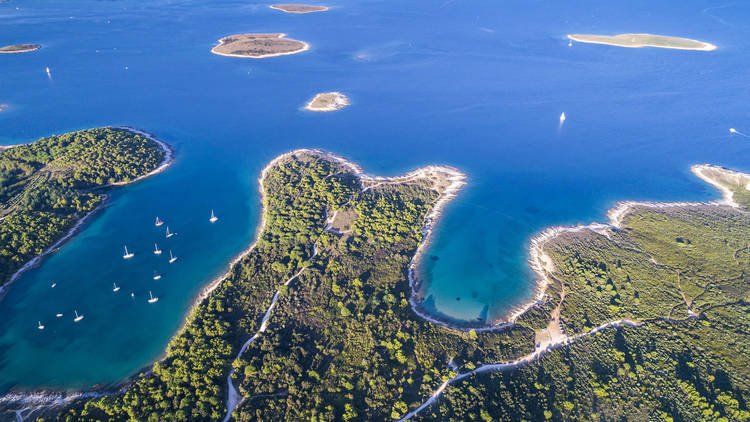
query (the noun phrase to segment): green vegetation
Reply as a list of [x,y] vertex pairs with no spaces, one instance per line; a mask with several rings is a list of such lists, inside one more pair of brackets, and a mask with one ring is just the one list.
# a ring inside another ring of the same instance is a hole
[[[438,195],[430,178],[416,178],[404,183],[384,183],[363,192],[361,180],[333,161],[314,153],[299,153],[285,158],[271,168],[264,179],[266,224],[255,249],[232,268],[227,279],[191,313],[185,329],[172,341],[163,360],[154,365],[152,373],[141,375],[124,394],[79,403],[59,417],[64,420],[217,420],[226,413],[227,375],[235,367],[233,382],[247,399],[235,412],[235,420],[380,420],[397,418],[421,402],[446,379],[456,374],[448,367],[451,357],[457,365],[471,367],[486,361],[506,360],[532,351],[534,332],[520,327],[501,332],[461,332],[426,322],[414,314],[407,301],[411,293],[407,278],[408,264],[421,240],[424,219]],[[325,231],[326,217],[336,211],[357,216],[352,231],[341,235]],[[281,294],[265,332],[235,361],[240,346],[260,328],[261,319],[278,288]],[[295,273],[300,275],[287,286],[279,287]]]
[[164,153],[155,142],[124,129],[98,128],[43,138],[33,143],[0,150],[0,232],[0,285],[4,284],[23,264],[41,253],[64,235],[82,216],[91,211],[103,201],[103,195],[93,190],[112,183],[130,181],[155,169],[164,158]]
[[[432,175],[374,184],[368,189],[344,167],[318,153],[296,153],[277,161],[262,180],[266,222],[256,248],[232,268],[227,279],[192,312],[186,327],[170,344],[165,358],[133,382],[126,393],[76,403],[57,417],[62,420],[218,420],[226,413],[227,375],[244,398],[232,415],[236,421],[273,420],[339,421],[399,419],[426,401],[444,381],[488,363],[510,362],[528,355],[555,331],[555,346],[535,360],[497,372],[479,372],[452,383],[437,402],[416,415],[415,419],[463,421],[528,420],[676,420],[750,421],[750,354],[750,315],[748,281],[750,270],[750,215],[746,208],[704,205],[661,207],[636,206],[623,218],[621,227],[563,232],[542,245],[552,264],[544,270],[551,281],[545,302],[534,307],[509,329],[488,332],[460,331],[429,323],[414,314],[409,304],[408,264],[422,238],[424,220],[446,184]],[[265,331],[259,332],[263,316],[278,291],[278,299]],[[634,321],[632,326],[591,331],[607,323],[622,320]],[[257,333],[257,337],[238,359],[234,359],[244,342]],[[325,229],[329,223],[343,231]]]
[[576,340],[545,355],[538,361],[512,372],[478,375],[449,390],[436,406],[428,409],[416,419],[462,420],[647,420],[670,421],[705,420],[749,420],[748,403],[750,396],[750,312],[748,286],[750,279],[750,217],[746,209],[712,206],[679,206],[659,208],[637,206],[623,219],[622,229],[609,229],[603,234],[586,230],[561,234],[545,245],[545,252],[552,258],[555,268],[549,275],[555,282],[564,284],[565,295],[561,308],[561,324],[568,336],[586,332],[606,322],[627,319],[640,321],[639,327],[611,328]]

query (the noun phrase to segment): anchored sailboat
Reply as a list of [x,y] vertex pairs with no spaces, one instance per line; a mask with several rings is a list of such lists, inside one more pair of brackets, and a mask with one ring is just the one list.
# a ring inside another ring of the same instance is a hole
[[113,292],[118,292],[120,289],[120,287],[115,284],[117,283],[113,283]]
[[51,289],[52,288],[56,287],[56,283],[53,282],[51,285]]
[[74,310],[75,315],[74,322],[78,322],[84,318],[84,316],[83,315],[79,315],[77,314],[77,310]]
[[43,330],[45,327],[46,326],[42,325],[40,321],[38,321],[38,328],[39,330]]
[[133,257],[134,255],[134,253],[130,252],[128,252],[127,247],[127,246],[124,247],[124,252],[123,259],[129,259]]
[[177,233],[171,233],[168,226],[166,228],[166,238],[169,238],[175,235]]
[[62,317],[64,315],[61,313],[57,313],[56,316],[58,318]]
[[170,257],[169,262],[170,264],[177,260],[177,257],[173,256],[171,249],[170,251]]
[[163,221],[160,220],[158,216],[157,215],[155,222],[155,226],[158,227],[162,225],[163,225]]
[[163,252],[158,248],[158,246],[155,242],[155,248],[154,253],[155,255],[159,255]]
[[155,271],[154,270],[154,274],[153,278],[154,280],[158,280],[161,279],[161,275],[159,274]]
[[149,291],[150,299],[149,298],[148,303],[154,303],[158,301],[158,297],[153,297],[151,291]]
[[211,212],[211,216],[209,220],[212,223],[216,222],[219,219],[214,215],[214,211],[212,208]]

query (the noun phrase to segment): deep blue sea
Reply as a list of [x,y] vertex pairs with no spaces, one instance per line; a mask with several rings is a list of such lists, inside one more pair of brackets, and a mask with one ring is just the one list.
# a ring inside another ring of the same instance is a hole
[[[105,125],[130,125],[152,133],[176,147],[177,161],[162,174],[114,191],[108,207],[92,218],[74,238],[12,285],[0,306],[0,393],[15,389],[80,389],[119,382],[159,358],[200,289],[225,270],[229,261],[252,242],[259,219],[258,172],[274,156],[297,147],[322,147],[359,163],[372,175],[397,175],[427,164],[448,164],[467,172],[468,182],[439,223],[422,270],[427,308],[444,318],[473,321],[500,317],[532,295],[533,277],[527,266],[529,239],[547,226],[602,221],[608,208],[620,200],[705,200],[719,195],[689,173],[691,163],[714,163],[750,172],[750,139],[728,133],[730,126],[749,133],[750,3],[697,0],[605,2],[599,1],[460,0],[331,0],[329,12],[304,15],[284,14],[255,1],[15,0],[0,3],[0,44],[39,43],[44,48],[34,53],[0,55],[0,103],[10,107],[0,114],[0,145],[27,142],[52,134]],[[312,45],[307,53],[261,60],[220,57],[208,52],[220,37],[242,32],[282,32]],[[718,45],[714,52],[622,48],[575,43],[568,47],[567,33],[645,32],[694,38]],[[300,109],[315,93],[336,90],[349,96],[352,106],[336,113],[316,114]],[[156,240],[167,255],[170,248],[180,259],[171,265],[150,253]],[[152,222],[157,214],[179,235],[167,240]],[[123,244],[136,253],[132,260],[121,259]],[[212,225],[207,221],[212,207],[221,220]],[[160,299],[155,305],[146,303],[149,290]],[[73,324],[74,309],[86,318]],[[558,117],[563,111],[568,117],[561,128]],[[158,282],[152,279],[154,270],[164,275]],[[122,287],[113,294],[112,282]]]

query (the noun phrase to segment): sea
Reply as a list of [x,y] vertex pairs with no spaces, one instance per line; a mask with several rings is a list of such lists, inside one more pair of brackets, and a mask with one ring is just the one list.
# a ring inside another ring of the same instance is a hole
[[[113,191],[107,206],[84,224],[80,232],[11,286],[0,304],[0,395],[11,390],[80,390],[111,387],[155,362],[180,327],[200,290],[227,270],[228,263],[253,241],[260,218],[259,171],[275,156],[299,147],[323,148],[357,162],[370,175],[396,176],[429,164],[451,165],[466,173],[468,183],[445,209],[419,269],[424,309],[443,320],[478,326],[502,319],[534,296],[535,278],[528,265],[530,239],[548,226],[606,221],[606,211],[620,200],[696,201],[718,199],[719,193],[689,173],[691,164],[710,163],[750,172],[750,82],[750,2],[632,0],[627,2],[528,0],[327,0],[328,12],[300,15],[283,13],[255,0],[11,0],[0,2],[0,44],[39,43],[43,49],[28,54],[0,54],[0,103],[9,106],[0,113],[0,144],[26,143],[48,135],[107,125],[128,125],[151,133],[175,147],[176,160],[165,172]],[[251,32],[282,33],[311,45],[301,54],[257,60],[216,56],[209,51],[223,36]],[[719,46],[712,52],[625,48],[568,42],[568,33],[614,34],[642,32],[693,38]],[[302,108],[317,92],[340,91],[349,97],[352,106],[333,113],[310,113]],[[136,255],[123,261],[124,246]],[[179,259],[171,264],[166,261],[170,250]],[[165,239],[165,226],[178,235]],[[166,222],[161,228],[153,224],[157,216]],[[220,220],[208,222],[212,208]],[[165,253],[153,255],[155,242]],[[85,318],[74,324],[74,311]],[[160,300],[149,305],[149,293]]]

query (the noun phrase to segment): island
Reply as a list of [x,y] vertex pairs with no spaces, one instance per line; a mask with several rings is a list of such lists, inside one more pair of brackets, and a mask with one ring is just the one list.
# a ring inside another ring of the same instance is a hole
[[270,8],[283,11],[287,13],[303,14],[317,12],[326,11],[330,9],[325,6],[310,5],[294,4],[275,4],[270,6]]
[[43,257],[73,235],[85,220],[103,205],[107,197],[106,189],[132,182],[162,170],[171,162],[172,152],[166,144],[141,131],[128,128],[103,127],[46,137],[31,143],[0,148],[0,298],[9,283],[15,281],[24,271],[38,264]]
[[717,48],[715,45],[708,43],[691,39],[667,36],[647,34],[635,34],[628,33],[611,36],[599,35],[575,34],[566,36],[572,40],[585,43],[603,44],[622,47],[633,48],[651,47],[686,50],[711,51]]
[[304,42],[285,38],[286,34],[280,33],[250,33],[233,35],[220,39],[218,45],[212,48],[211,52],[218,55],[234,57],[253,58],[264,58],[295,54],[305,51],[309,49],[309,45]]
[[305,109],[310,111],[321,112],[327,112],[339,110],[350,105],[347,97],[343,94],[339,92],[329,92],[327,93],[319,93],[311,100],[306,104]]
[[22,53],[35,51],[41,48],[41,45],[37,44],[15,44],[17,45],[12,45],[0,47],[0,53]]
[[465,175],[451,166],[428,166],[399,177],[369,177],[355,164],[326,151],[303,149],[280,155],[264,167],[259,180],[263,210],[256,241],[230,264],[228,272],[204,288],[183,328],[170,343],[162,360],[116,389],[91,393],[0,397],[0,410],[24,410],[28,419],[44,416],[66,420],[277,420],[281,421],[314,420],[652,420],[747,420],[750,389],[750,293],[750,175],[710,165],[695,166],[692,172],[724,192],[722,201],[692,203],[624,202],[609,212],[609,223],[549,228],[530,241],[530,262],[538,277],[538,295],[504,324],[461,328],[421,312],[415,271],[443,208],[465,184]]

